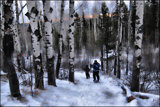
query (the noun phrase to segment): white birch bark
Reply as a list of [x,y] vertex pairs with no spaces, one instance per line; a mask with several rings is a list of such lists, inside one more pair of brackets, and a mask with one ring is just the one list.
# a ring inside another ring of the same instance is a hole
[[20,53],[21,52],[20,41],[18,33],[18,30],[16,22],[15,22],[12,27],[15,35],[14,38],[14,47],[16,52]]
[[50,5],[50,1],[45,1],[44,6],[44,19],[45,33],[46,38],[47,50],[47,57],[50,58],[48,59],[53,58],[54,54],[53,46],[53,42],[52,39],[53,41],[52,30],[53,30],[52,27],[53,11],[53,10]]
[[136,63],[136,67],[139,69],[141,64],[140,60],[141,61],[140,59],[139,61],[139,57],[141,59],[141,51],[142,45],[143,33],[142,29],[143,23],[144,7],[144,1],[141,1],[137,0],[136,3],[136,7],[137,5],[136,10],[136,15],[140,18],[136,20],[135,31],[135,44],[134,42],[135,47],[137,47],[135,50]]
[[74,0],[69,0],[69,31],[68,29],[69,33],[69,81],[74,82]]
[[32,45],[33,51],[34,61],[35,77],[35,87],[41,89],[45,88],[44,87],[43,82],[43,78],[42,63],[41,56],[40,43],[41,37],[40,32],[39,17],[39,12],[40,14],[38,6],[40,4],[36,3],[39,1],[27,1],[27,5],[29,13],[29,16],[28,14],[30,21],[30,30],[32,31],[30,31],[32,38]]
[[63,23],[63,19],[64,11],[64,0],[62,0],[61,6],[61,10],[60,21],[60,34],[59,43],[59,47],[60,55],[62,55],[62,48],[63,36],[64,28],[62,27]]
[[0,26],[1,31],[1,35],[0,40],[1,38],[1,43],[0,46],[1,44],[0,50],[0,52],[1,56],[0,54],[1,62],[1,66],[0,64],[2,70],[3,68],[3,48],[2,50],[3,44],[4,30],[4,9],[3,11],[4,7],[3,4],[4,6],[4,0],[2,0],[0,1],[1,3],[1,7],[0,12],[1,10],[1,17],[0,15],[1,19],[1,28]]
[[53,31],[52,25],[53,13],[53,8],[52,8],[50,3],[51,3],[49,0],[47,1],[43,1],[44,9],[44,25],[45,33],[46,41],[46,45],[47,53],[46,51],[47,55],[47,64],[48,80],[48,84],[51,85],[52,85],[56,86],[55,79],[54,64],[54,56],[53,41],[53,33],[52,35]]
[[135,24],[135,40],[134,44],[135,50],[134,55],[135,59],[134,70],[132,74],[132,79],[131,90],[134,91],[139,91],[139,78],[141,69],[141,65],[142,53],[141,55],[142,47],[143,31],[143,23],[144,7],[144,1],[136,0],[136,17],[135,21],[136,19]]
[[1,13],[1,34],[3,39],[4,35],[4,9],[3,11],[4,7],[3,4],[4,6],[4,0],[1,0],[1,11],[0,9]]
[[[14,34],[13,39],[14,37],[14,49],[18,52],[20,52],[20,43],[18,35],[18,30],[17,29],[16,22],[14,21],[13,22],[10,26],[12,30],[11,32],[9,31],[4,32],[7,34],[12,32]],[[11,14],[13,15],[9,17],[13,17],[13,20],[15,19],[14,14],[13,7],[13,3],[11,6],[12,10],[11,8],[13,14]],[[6,1],[5,0],[5,2],[6,2]],[[3,20],[3,19],[2,18],[2,20]],[[3,27],[3,26],[2,25],[2,27]]]
[[[39,55],[40,57],[40,41],[39,43],[38,38],[35,34],[35,32],[38,28],[38,20],[37,13],[32,13],[34,12],[38,12],[35,10],[37,10],[35,6],[36,6],[36,1],[27,1],[27,4],[28,10],[30,14],[30,26],[32,31],[31,36],[32,34],[32,44],[33,48],[34,52],[33,50],[33,55],[37,58]],[[39,61],[39,59],[35,59],[38,61]]]
[[21,51],[20,38],[19,39],[20,34],[19,30],[18,26],[19,28],[19,21],[18,8],[18,2],[19,1],[15,0],[16,9],[15,13],[16,15],[15,19],[16,21],[14,23],[13,27],[15,34],[14,38],[15,44],[14,43],[15,47],[15,49],[19,54]]

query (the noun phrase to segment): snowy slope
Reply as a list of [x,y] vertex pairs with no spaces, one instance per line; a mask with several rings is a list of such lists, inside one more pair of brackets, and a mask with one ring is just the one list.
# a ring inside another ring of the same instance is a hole
[[[33,90],[37,93],[36,94],[33,98],[30,94],[30,87],[20,85],[22,96],[27,100],[21,101],[19,101],[14,98],[10,98],[9,85],[7,80],[7,82],[3,81],[1,81],[1,105],[4,106],[23,106],[21,105],[28,106],[120,106],[134,106],[143,105],[147,106],[148,105],[152,105],[153,102],[151,100],[147,100],[149,102],[145,103],[146,100],[138,100],[144,104],[137,104],[140,103],[136,100],[134,100],[127,104],[126,97],[122,94],[122,90],[116,81],[112,78],[106,75],[101,75],[100,78],[100,83],[95,83],[93,82],[92,73],[90,79],[86,79],[85,77],[85,73],[83,72],[75,72],[75,77],[77,84],[70,83],[69,81],[61,80],[57,80],[57,87],[48,86],[47,83],[47,78],[45,78],[45,90]],[[160,97],[158,96],[153,95],[152,98],[156,98],[156,100]],[[47,77],[46,73],[44,77]]]

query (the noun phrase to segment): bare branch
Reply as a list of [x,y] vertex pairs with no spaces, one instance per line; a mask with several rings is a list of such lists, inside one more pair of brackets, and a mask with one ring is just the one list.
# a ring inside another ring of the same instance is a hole
[[18,16],[21,14],[24,8],[27,4],[25,4],[21,9],[19,13],[18,12]]
[[73,14],[80,8],[84,5],[84,1],[78,8],[74,10],[72,14]]

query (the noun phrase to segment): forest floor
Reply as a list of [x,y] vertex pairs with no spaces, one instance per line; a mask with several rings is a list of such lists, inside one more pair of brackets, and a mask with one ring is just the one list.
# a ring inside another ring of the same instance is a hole
[[[1,80],[1,105],[4,106],[158,106],[159,100],[159,96],[157,95],[149,94],[145,94],[149,96],[149,99],[143,99],[137,98],[128,103],[126,99],[126,97],[123,93],[123,91],[120,86],[118,81],[112,77],[105,75],[100,74],[100,82],[98,83],[94,83],[92,73],[90,73],[91,78],[90,79],[86,79],[85,77],[85,73],[81,71],[76,71],[75,74],[75,79],[76,83],[74,84],[66,80],[62,80],[56,79],[57,87],[55,87],[47,85],[47,76],[46,72],[44,77],[45,85],[45,89],[43,90],[32,89],[34,90],[34,95],[32,98],[31,94],[30,87],[21,85],[20,86],[21,93],[24,98],[23,100],[18,100],[15,98],[10,97],[10,93],[8,80],[4,78],[2,79]],[[142,93],[140,94],[144,94],[146,93]]]

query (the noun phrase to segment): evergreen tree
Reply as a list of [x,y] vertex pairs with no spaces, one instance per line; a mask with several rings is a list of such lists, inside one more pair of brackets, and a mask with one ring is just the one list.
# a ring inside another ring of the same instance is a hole
[[109,66],[108,62],[110,58],[109,59],[108,55],[111,51],[112,50],[115,48],[115,39],[116,41],[114,33],[113,36],[111,30],[112,30],[111,21],[111,17],[109,17],[109,12],[108,8],[105,3],[106,2],[103,2],[101,8],[102,6],[101,10],[102,14],[102,18],[100,19],[101,21],[101,25],[99,26],[100,30],[101,33],[102,31],[100,38],[99,37],[99,42],[101,46],[101,55],[103,55],[103,46],[105,46],[106,58],[105,60],[103,57],[101,59],[106,61],[106,73],[108,73]]
[[89,41],[88,42],[88,48],[87,51],[88,49],[87,56],[89,53],[89,56],[94,56],[94,52],[96,51],[95,44],[96,44],[95,41],[95,35],[96,35],[94,31],[94,19],[91,18],[90,21],[91,24],[90,25],[88,29],[89,29],[88,32],[89,32],[87,38],[88,36]]
[[[122,9],[123,16],[122,19],[122,47],[127,47],[127,55],[128,55],[129,49],[128,50],[129,46],[128,48],[129,43],[128,45],[129,40],[128,31],[128,23],[129,25],[128,20],[128,9],[126,4],[125,3],[124,1],[122,4],[123,11]],[[120,64],[123,65],[123,64],[124,63]],[[120,59],[122,60],[124,59]],[[121,61],[123,62],[125,61]],[[128,60],[127,59],[127,61],[128,61]],[[127,73],[126,72],[126,74],[127,74]],[[128,56],[127,56],[127,57],[128,57]]]
[[126,4],[125,3],[125,2],[122,3],[123,7],[123,12],[122,10],[123,15],[122,22],[122,28],[123,26],[122,30],[123,29],[122,33],[123,37],[122,35],[122,41],[124,42],[123,45],[125,46],[127,41],[128,35],[128,9]]
[[87,31],[86,31],[88,27],[87,24],[87,22],[84,16],[85,16],[84,12],[82,12],[82,41],[81,39],[82,44],[82,48],[87,49],[88,49],[88,46],[87,41],[88,43]]
[[98,26],[97,24],[98,28],[98,33],[96,43],[98,48],[99,47],[100,47],[101,55],[101,69],[103,72],[104,68],[103,65],[104,67],[103,61],[104,63],[103,59],[104,55],[104,33],[102,27],[103,29],[103,20],[101,19],[103,19],[101,15],[99,15],[98,19],[99,17],[98,21],[99,20]]
[[159,18],[158,19],[157,14],[159,17],[159,13],[157,13],[158,9],[158,1],[154,0],[150,0],[152,1],[150,2],[145,3],[144,18],[145,16],[144,21],[144,44],[147,44],[148,43],[147,39],[149,39],[149,43],[153,44],[154,46],[158,46],[158,37],[160,36],[157,36],[157,32],[159,31],[157,26]]
[[110,34],[110,26],[111,28],[110,24],[109,11],[109,10],[106,4],[104,3],[106,2],[103,2],[101,7],[102,17],[103,18],[102,21],[102,29],[104,41],[105,48],[106,58],[106,73],[108,73],[108,54],[110,49],[109,45],[108,41],[109,43],[110,36],[109,38]]

